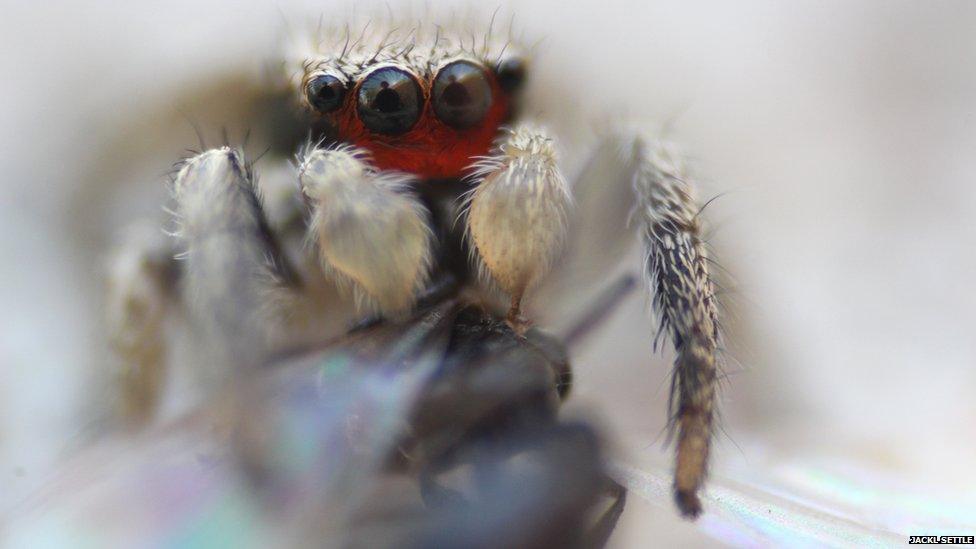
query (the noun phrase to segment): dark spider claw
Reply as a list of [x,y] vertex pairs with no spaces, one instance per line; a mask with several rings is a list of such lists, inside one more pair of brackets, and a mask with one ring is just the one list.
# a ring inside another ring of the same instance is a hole
[[702,511],[701,501],[696,492],[683,490],[675,490],[674,495],[675,503],[683,517],[694,520],[698,518]]

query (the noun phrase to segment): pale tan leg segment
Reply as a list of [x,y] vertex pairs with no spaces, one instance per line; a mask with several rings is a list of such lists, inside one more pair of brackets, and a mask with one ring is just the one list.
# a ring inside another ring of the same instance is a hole
[[220,367],[246,368],[260,366],[270,348],[272,333],[276,330],[291,290],[299,285],[295,272],[281,252],[275,235],[270,231],[254,183],[254,177],[239,150],[225,147],[205,152],[186,161],[178,173],[174,185],[179,227],[178,238],[183,248],[184,298],[196,326],[208,342],[208,350]]
[[529,325],[521,314],[521,303],[526,291],[548,273],[564,242],[567,230],[567,217],[571,204],[569,189],[558,169],[552,140],[537,130],[522,127],[512,130],[491,157],[475,164],[477,184],[467,203],[467,233],[484,276],[492,280],[512,298],[507,320],[517,332],[522,333]]
[[128,233],[125,243],[116,250],[109,265],[106,307],[106,316],[109,344],[119,364],[118,378],[121,418],[128,427],[138,427],[150,421],[156,411],[165,380],[166,352],[164,320],[170,307],[174,304],[176,269],[170,241],[160,230],[146,227],[138,227]]
[[406,187],[411,177],[401,174],[377,172],[370,167],[362,153],[350,147],[328,148],[312,148],[302,155],[298,173],[302,189],[313,209],[309,238],[316,244],[323,270],[341,284],[350,286],[359,304],[389,317],[408,312],[428,280],[431,257],[431,234],[427,212]]

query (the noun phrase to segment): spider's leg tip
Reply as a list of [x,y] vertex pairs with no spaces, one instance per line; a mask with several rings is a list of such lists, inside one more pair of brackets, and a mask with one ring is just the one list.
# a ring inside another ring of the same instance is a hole
[[526,333],[532,326],[532,322],[522,315],[520,305],[521,297],[513,297],[511,306],[507,314],[505,322],[519,338],[524,338]]
[[694,520],[698,518],[702,512],[701,502],[698,496],[694,491],[677,489],[674,494],[675,502],[683,518]]
[[531,321],[520,315],[513,317],[509,316],[506,320],[506,323],[518,337],[525,338],[527,332],[533,325]]

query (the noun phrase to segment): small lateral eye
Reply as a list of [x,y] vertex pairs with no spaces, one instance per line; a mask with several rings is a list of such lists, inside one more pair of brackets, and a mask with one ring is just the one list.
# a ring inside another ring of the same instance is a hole
[[464,129],[475,125],[483,119],[492,103],[492,91],[484,70],[471,62],[463,61],[456,61],[445,66],[439,70],[433,84],[433,107],[436,115],[444,123],[457,129]]
[[316,110],[322,113],[332,112],[336,110],[341,106],[345,93],[345,86],[342,81],[331,75],[320,75],[315,77],[308,83],[306,92],[309,104],[313,106]]
[[524,60],[518,57],[511,57],[502,61],[496,68],[496,77],[501,88],[507,92],[517,91],[523,85],[526,78],[526,64]]
[[357,97],[359,117],[366,127],[375,132],[390,135],[397,135],[409,131],[420,118],[423,100],[423,95],[419,85],[415,78],[405,71],[392,67],[385,67],[370,73],[360,84]]

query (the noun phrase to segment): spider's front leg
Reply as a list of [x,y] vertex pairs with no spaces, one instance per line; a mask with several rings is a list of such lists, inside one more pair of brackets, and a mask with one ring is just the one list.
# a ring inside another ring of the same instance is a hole
[[322,269],[338,282],[351,285],[358,303],[369,306],[387,317],[408,312],[428,280],[431,258],[431,234],[426,209],[406,190],[411,178],[403,174],[375,171],[366,161],[363,153],[352,147],[341,146],[332,148],[311,147],[300,156],[299,183],[313,210],[308,236],[317,244]]
[[121,419],[130,426],[139,426],[149,421],[154,414],[165,379],[167,354],[164,329],[166,316],[178,301],[177,290],[178,270],[170,240],[158,228],[137,226],[127,231],[125,242],[113,253],[108,270],[105,310],[109,344],[119,367],[118,386]]
[[[576,256],[562,259],[564,268],[581,269],[594,260],[608,261],[614,256],[612,238],[626,240],[627,210],[633,208],[645,249],[648,286],[663,332],[671,338],[677,353],[670,402],[671,421],[678,434],[673,488],[677,505],[684,516],[695,517],[702,511],[698,494],[706,475],[713,425],[717,374],[718,315],[694,192],[680,159],[661,144],[649,145],[640,139],[612,136],[601,143],[572,187],[580,202],[575,238],[598,239],[585,247],[574,241]],[[478,164],[483,178],[471,197],[467,228],[487,272],[513,297],[510,322],[517,319],[519,301],[526,287],[545,272],[556,255],[565,233],[565,220],[569,202],[568,190],[556,170],[550,140],[526,130],[515,130],[494,156]]]
[[257,366],[269,349],[269,339],[277,321],[274,314],[285,292],[298,288],[298,277],[285,259],[268,225],[249,169],[240,151],[226,147],[207,151],[182,161],[173,183],[177,230],[175,240],[164,235],[161,229],[132,231],[125,244],[114,254],[109,275],[106,307],[109,341],[121,371],[119,382],[122,419],[131,426],[139,426],[153,419],[165,383],[168,347],[167,316],[185,308],[194,332],[203,336],[209,361],[219,368]]
[[637,170],[634,182],[637,204],[635,213],[646,252],[645,266],[650,291],[662,330],[670,337],[677,353],[669,403],[672,425],[677,429],[677,441],[674,486],[676,503],[683,515],[694,519],[701,513],[701,505],[698,494],[706,475],[713,426],[718,367],[717,354],[719,339],[718,313],[699,217],[700,209],[695,202],[692,188],[680,158],[663,145],[649,147],[637,141]]
[[204,152],[183,162],[174,182],[179,241],[183,248],[183,295],[195,324],[210,341],[209,350],[219,362],[236,367],[258,365],[270,348],[270,338],[280,320],[281,307],[291,292],[300,286],[298,275],[283,253],[276,237],[269,228],[251,170],[238,149],[224,147]]
[[604,139],[573,186],[579,206],[572,257],[561,266],[582,271],[588,261],[606,265],[613,260],[615,247],[609,240],[628,241],[627,217],[636,222],[643,241],[648,288],[660,323],[658,332],[670,337],[677,353],[672,380],[669,404],[670,425],[677,433],[674,493],[676,504],[683,515],[693,518],[702,512],[698,494],[706,476],[714,418],[715,394],[718,377],[717,353],[719,338],[717,307],[703,239],[699,208],[694,199],[694,189],[679,156],[662,143],[649,144],[641,139],[622,135],[612,135]]
[[477,184],[467,200],[467,232],[480,263],[482,273],[490,276],[512,299],[507,321],[519,333],[523,333],[529,324],[521,315],[521,303],[527,289],[540,280],[549,270],[561,248],[567,232],[567,217],[571,202],[570,191],[558,169],[552,139],[532,128],[520,127],[511,131],[492,155],[474,164]]

